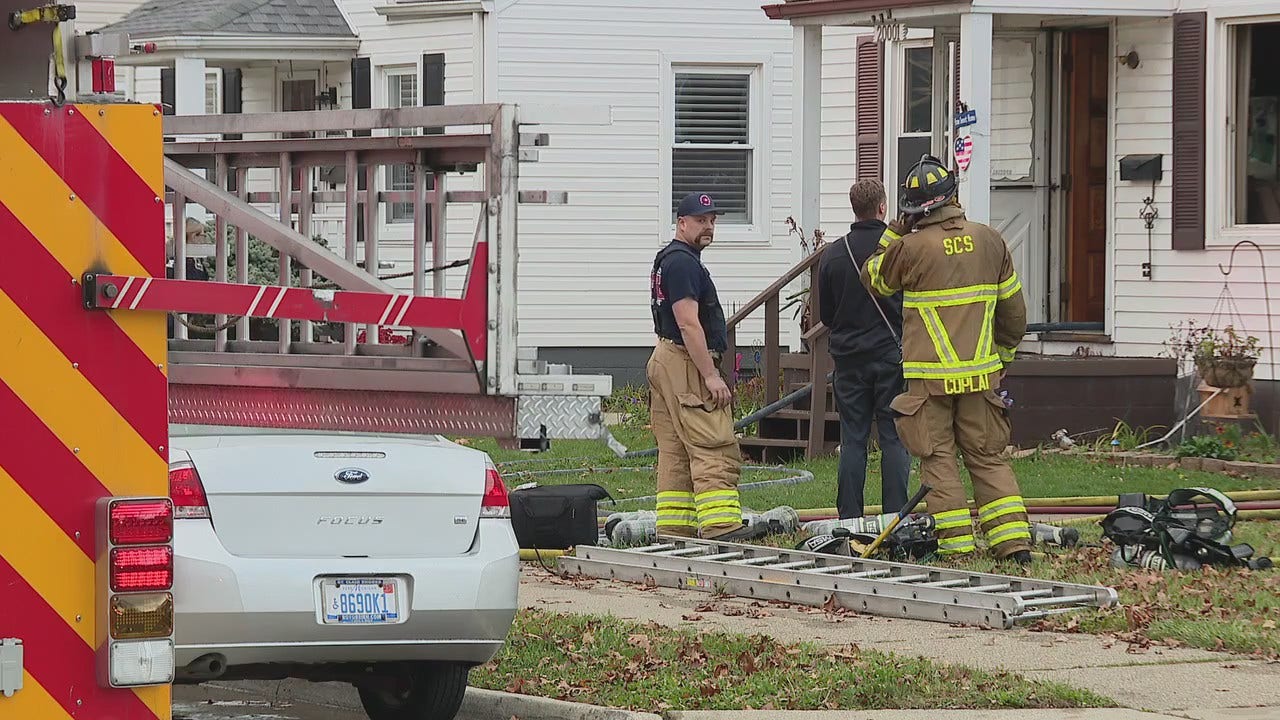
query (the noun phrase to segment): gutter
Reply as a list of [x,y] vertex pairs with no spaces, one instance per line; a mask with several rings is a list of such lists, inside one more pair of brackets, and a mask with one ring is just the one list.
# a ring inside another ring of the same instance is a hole
[[[950,5],[957,4],[956,0],[792,0],[794,1],[761,6],[765,13],[771,19],[791,19],[860,12],[873,13],[887,10],[917,8],[939,5]],[[971,1],[962,4],[971,5]]]

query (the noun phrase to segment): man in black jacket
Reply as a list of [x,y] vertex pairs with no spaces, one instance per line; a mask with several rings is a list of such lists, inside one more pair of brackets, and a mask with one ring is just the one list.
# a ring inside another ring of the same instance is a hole
[[819,266],[820,317],[830,331],[829,348],[834,364],[834,393],[841,424],[840,458],[838,468],[837,510],[841,519],[863,516],[868,442],[872,418],[876,420],[880,447],[883,512],[897,512],[906,502],[911,459],[898,436],[889,402],[904,389],[900,346],[903,299],[902,292],[886,298],[873,299],[859,279],[860,268],[874,252],[886,226],[884,219],[887,211],[885,191],[881,181],[859,180],[850,188],[850,201],[856,219],[849,234],[832,242],[823,253]]

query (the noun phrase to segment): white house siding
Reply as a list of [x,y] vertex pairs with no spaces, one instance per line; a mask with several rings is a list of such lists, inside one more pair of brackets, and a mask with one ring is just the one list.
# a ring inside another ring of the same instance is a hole
[[831,241],[846,233],[853,217],[848,198],[849,187],[855,179],[856,134],[855,113],[856,91],[856,61],[855,48],[857,35],[868,32],[853,27],[823,27],[823,55],[821,157],[821,227]]
[[[361,38],[360,55],[370,57],[372,66],[372,100],[375,107],[387,106],[385,69],[389,66],[412,65],[420,69],[422,54],[443,52],[445,56],[445,104],[465,104],[482,102],[481,91],[474,80],[477,49],[476,24],[471,14],[426,19],[389,21],[375,11],[375,7],[392,4],[383,0],[341,0],[340,4]],[[381,224],[378,233],[380,262],[393,261],[396,266],[379,271],[383,275],[411,272],[413,267],[412,223]],[[471,256],[478,207],[472,204],[451,203],[447,211],[446,261],[450,261]],[[483,187],[479,173],[453,174],[446,179],[446,190],[479,190]],[[448,293],[453,296],[460,294],[467,273],[464,267],[444,273]],[[342,107],[350,107],[351,88],[349,68],[339,90]],[[404,289],[412,288],[412,276],[390,280],[393,286]],[[466,130],[450,128],[449,133]],[[428,266],[431,255],[428,247]]]
[[[1113,89],[1115,112],[1113,173],[1121,157],[1129,154],[1164,153],[1164,179],[1156,188],[1155,199],[1159,214],[1152,232],[1152,279],[1142,278],[1141,264],[1147,261],[1147,232],[1139,214],[1151,189],[1150,183],[1120,181],[1117,175],[1112,217],[1114,261],[1111,265],[1113,338],[1118,356],[1152,356],[1161,354],[1175,324],[1186,319],[1209,320],[1222,291],[1224,278],[1217,265],[1229,263],[1230,246],[1223,246],[1211,224],[1206,251],[1174,251],[1170,249],[1172,153],[1172,22],[1165,20],[1118,20],[1115,36],[1115,56],[1136,48],[1143,62],[1134,70],[1116,62]],[[1243,329],[1268,344],[1264,289],[1257,251],[1245,246],[1236,252],[1235,267],[1230,277],[1230,290],[1243,321]],[[1280,248],[1274,237],[1258,236],[1255,241],[1263,248],[1270,277],[1273,312],[1280,312]],[[1254,373],[1258,379],[1277,379],[1268,364],[1274,351],[1264,353]],[[1214,83],[1208,83],[1211,104],[1207,116],[1227,111],[1212,105]],[[1218,162],[1213,153],[1214,139],[1210,137],[1208,165]],[[1272,317],[1272,323],[1280,332],[1280,317]],[[1208,196],[1213,199],[1215,190],[1211,182]]]
[[1035,77],[1035,55],[1033,42],[1025,38],[1004,38],[996,37],[993,42],[992,71],[992,145],[991,149],[992,179],[996,181],[1015,181],[1029,178],[1032,170],[1033,154],[1033,130]]
[[[757,209],[758,237],[748,238],[721,224],[715,244],[704,253],[728,313],[767,286],[799,258],[797,240],[788,236],[785,220],[791,213],[792,29],[763,17],[758,4],[713,0],[700,6],[668,0],[619,0],[605,4],[586,0],[543,0],[496,4],[499,102],[612,105],[612,125],[602,126],[574,123],[572,117],[536,129],[550,134],[550,146],[541,150],[539,162],[521,165],[522,188],[569,191],[570,205],[520,207],[519,326],[521,345],[546,348],[643,347],[653,342],[648,302],[648,277],[654,253],[672,236],[665,211],[671,201],[663,193],[670,152],[664,141],[664,112],[670,113],[667,62],[740,62],[763,63],[763,85],[754,88],[764,113],[753,117],[762,131],[756,153],[763,153],[763,171],[755,180],[766,189],[764,207]],[[739,329],[740,346],[759,341],[763,334],[763,309]],[[796,342],[796,323],[783,318],[783,341]]]

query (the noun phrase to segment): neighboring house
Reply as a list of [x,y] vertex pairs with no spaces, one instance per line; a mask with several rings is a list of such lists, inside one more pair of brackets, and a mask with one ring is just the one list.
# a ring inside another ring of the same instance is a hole
[[[817,225],[832,239],[848,229],[847,187],[856,176],[881,176],[892,191],[905,168],[925,150],[951,159],[956,98],[976,112],[978,125],[963,129],[974,141],[961,195],[973,215],[1001,228],[1013,249],[1034,325],[1021,352],[1149,358],[1161,353],[1172,323],[1213,313],[1234,242],[1248,238],[1262,247],[1270,266],[1280,268],[1280,200],[1276,198],[1279,16],[1268,17],[1263,3],[1156,0],[1060,0],[1031,4],[1007,0],[802,0],[766,5],[717,0],[705,4],[520,0],[261,0],[216,4],[157,0],[129,9],[127,0],[81,0],[79,28],[107,22],[157,46],[157,53],[117,61],[122,84],[133,99],[171,103],[179,114],[494,101],[609,106],[611,124],[574,123],[572,116],[538,128],[552,137],[537,163],[521,165],[522,187],[568,191],[570,204],[520,208],[519,342],[581,371],[609,371],[622,382],[641,380],[651,338],[646,282],[653,254],[671,235],[673,201],[713,170],[719,202],[731,207],[706,258],[729,305],[749,299],[804,255],[785,220],[792,215],[809,236]],[[1270,344],[1257,252],[1242,247],[1229,281],[1246,330]],[[396,207],[382,218],[383,258],[409,268],[411,229]],[[447,225],[450,260],[469,249],[475,208],[451,204]],[[763,311],[739,330],[739,346],[760,342]],[[323,235],[341,238],[341,216],[316,208]],[[904,38],[878,44],[875,25],[909,25]],[[784,317],[782,343],[799,347],[798,324]],[[342,179],[319,171],[313,181],[319,189],[339,189]],[[1257,378],[1275,380],[1269,351],[1258,365]],[[1150,168],[1159,154],[1157,179],[1122,179]],[[383,183],[398,190],[409,176],[389,171]],[[1269,405],[1276,390],[1262,385],[1254,406]],[[1149,232],[1142,214],[1156,212]]]

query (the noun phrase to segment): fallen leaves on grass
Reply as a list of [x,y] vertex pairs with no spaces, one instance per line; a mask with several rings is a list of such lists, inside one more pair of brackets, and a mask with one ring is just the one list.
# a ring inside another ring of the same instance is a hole
[[636,623],[615,618],[560,614],[537,608],[521,610],[503,649],[494,660],[471,671],[472,686],[644,711],[689,710],[737,710],[749,707],[788,710],[896,708],[1079,707],[1106,704],[1105,700],[1089,693],[1049,683],[1032,682],[1015,675],[942,665],[920,658],[887,655],[853,645],[783,644],[770,637]]

